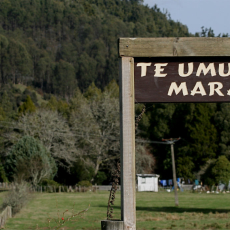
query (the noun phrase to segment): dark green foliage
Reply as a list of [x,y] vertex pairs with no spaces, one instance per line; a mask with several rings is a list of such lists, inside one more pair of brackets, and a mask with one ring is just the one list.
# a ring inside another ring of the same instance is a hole
[[61,95],[64,99],[66,97],[68,98],[73,95],[73,92],[76,86],[75,73],[75,71],[73,65],[69,63],[62,60],[60,60],[58,64],[57,64],[55,69],[54,88],[54,93]]
[[27,88],[26,88],[23,93],[21,98],[20,99],[24,102],[26,101],[28,96],[30,97],[34,105],[38,106],[38,101],[37,96],[35,92],[33,92]]
[[224,185],[228,185],[230,180],[230,163],[226,157],[224,156],[219,156],[216,160],[212,162],[209,165],[202,178],[207,185],[216,185],[220,183],[220,182],[226,184]]
[[193,157],[193,161],[196,163],[195,167],[198,169],[200,165],[204,164],[207,160],[211,158],[215,158],[216,154],[217,147],[216,143],[217,137],[217,131],[215,127],[212,123],[212,119],[214,115],[215,111],[215,105],[211,104],[194,104],[194,106],[191,106],[189,112],[186,123],[187,132],[190,143],[189,145],[189,149],[186,150],[186,154]]
[[77,160],[70,169],[70,171],[67,171],[66,168],[60,167],[59,166],[57,174],[54,179],[60,183],[63,184],[70,185],[74,185],[83,180],[90,181],[93,177],[94,173],[94,169],[92,167],[88,166],[81,160]]
[[224,155],[230,160],[230,119],[230,104],[228,103],[222,103],[217,107],[219,108],[216,114],[215,115],[215,122],[217,129],[219,133],[218,138],[219,136],[219,144],[218,149],[220,153],[220,154]]
[[27,113],[30,112],[30,113],[35,112],[36,108],[36,107],[30,97],[31,96],[27,96],[26,100],[19,108],[19,114]]
[[100,171],[98,171],[97,175],[95,177],[94,183],[96,183],[98,185],[102,185],[105,180],[106,182],[107,177],[105,173],[106,172]]
[[5,164],[5,168],[7,175],[10,180],[16,179],[19,181],[26,180],[31,182],[35,185],[45,178],[53,178],[56,173],[57,169],[54,159],[51,156],[40,142],[29,136],[24,136],[15,144],[9,153],[6,158]]
[[73,89],[77,83],[81,90],[85,90],[93,81],[98,87],[103,88],[113,79],[118,80],[117,38],[121,37],[179,37],[190,36],[187,27],[178,22],[171,20],[168,13],[164,14],[157,7],[151,8],[143,5],[141,1],[128,1],[96,0],[74,1],[69,2],[61,0],[34,0],[27,3],[23,0],[5,0],[1,1],[0,14],[0,83],[4,84],[8,82],[30,84],[40,88],[46,92],[58,94],[64,97],[68,97],[72,95]]
[[89,187],[93,185],[88,181],[84,181],[86,180],[78,182],[78,185],[84,187]]
[[[175,153],[176,165],[178,177],[183,177],[190,180],[195,179],[195,172],[198,172],[200,168],[205,164],[208,159],[216,159],[220,154],[217,148],[218,132],[214,119],[215,115],[218,110],[215,104],[209,104],[201,103],[203,104],[185,103],[175,104],[146,104],[147,109],[144,116],[138,127],[140,130],[136,133],[142,137],[147,138],[153,141],[161,141],[162,138],[168,139],[169,138],[176,138],[181,137],[181,140],[174,145]],[[171,149],[169,145],[151,144],[151,151],[155,158],[157,163],[155,167],[155,172],[161,175],[161,178],[172,179]],[[143,106],[144,105],[136,105],[136,114],[139,115]]]
[[7,179],[6,175],[3,165],[0,165],[0,181],[3,182],[8,182],[8,177]]
[[43,179],[40,184],[43,186],[59,186],[61,185],[57,182],[53,180],[49,179],[45,178],[47,179]]
[[186,156],[182,157],[178,157],[177,160],[177,177],[180,177],[184,178],[187,182],[187,178],[188,179],[192,180],[196,178],[194,176],[193,174],[194,166],[195,166],[193,162],[193,158],[190,156]]

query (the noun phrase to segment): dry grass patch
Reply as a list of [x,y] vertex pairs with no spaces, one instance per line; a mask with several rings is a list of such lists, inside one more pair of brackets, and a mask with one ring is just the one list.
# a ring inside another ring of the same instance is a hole
[[166,219],[169,220],[184,220],[185,218],[185,217],[178,214],[168,214],[167,216],[166,214]]

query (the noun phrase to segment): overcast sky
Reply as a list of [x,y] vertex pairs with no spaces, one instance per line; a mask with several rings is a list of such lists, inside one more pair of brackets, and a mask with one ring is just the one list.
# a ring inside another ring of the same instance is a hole
[[230,19],[230,12],[229,14],[230,6],[230,0],[144,0],[144,5],[148,4],[149,7],[153,7],[156,4],[162,11],[167,9],[171,16],[174,21],[178,21],[188,26],[189,32],[193,33],[197,32],[201,32],[201,27],[209,28],[211,27],[214,31],[215,35],[218,35],[220,33],[230,33],[230,27],[229,23]]

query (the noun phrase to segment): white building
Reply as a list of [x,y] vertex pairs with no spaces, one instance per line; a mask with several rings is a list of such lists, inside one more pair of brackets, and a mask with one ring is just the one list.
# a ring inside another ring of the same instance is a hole
[[159,175],[155,174],[137,174],[137,179],[138,191],[151,191],[158,192],[158,181]]

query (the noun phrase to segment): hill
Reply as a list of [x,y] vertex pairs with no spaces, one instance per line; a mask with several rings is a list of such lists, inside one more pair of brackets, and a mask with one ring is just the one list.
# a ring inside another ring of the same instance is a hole
[[10,82],[31,85],[47,93],[51,93],[65,97],[71,97],[77,85],[83,92],[94,81],[96,86],[102,89],[113,79],[118,80],[118,68],[117,39],[120,37],[150,37],[191,36],[188,31],[187,27],[178,22],[171,20],[168,14],[162,13],[156,6],[152,8],[143,5],[142,1],[138,0],[36,0],[28,1],[22,0],[2,0],[0,3],[0,47],[1,49],[0,60],[1,69],[0,74],[0,84],[7,84]]

